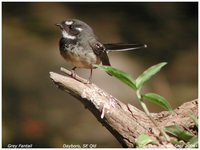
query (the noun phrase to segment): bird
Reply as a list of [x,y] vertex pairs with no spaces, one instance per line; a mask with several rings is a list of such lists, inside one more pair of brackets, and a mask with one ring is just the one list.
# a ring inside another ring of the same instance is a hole
[[71,69],[71,73],[74,78],[75,76],[75,69],[78,68],[83,68],[90,69],[89,83],[92,83],[92,74],[94,67],[93,65],[103,63],[101,64],[107,66],[111,66],[111,64],[108,56],[107,53],[111,51],[125,51],[137,49],[141,48],[145,48],[148,46],[145,44],[137,44],[115,43],[102,43],[95,34],[92,28],[86,23],[78,19],[66,19],[55,25],[60,28],[61,32],[61,37],[59,43],[59,48],[61,56],[68,62],[75,66]]

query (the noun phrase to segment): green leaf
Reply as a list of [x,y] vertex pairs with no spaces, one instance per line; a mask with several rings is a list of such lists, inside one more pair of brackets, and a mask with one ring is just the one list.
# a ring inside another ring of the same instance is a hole
[[125,72],[118,69],[114,68],[110,66],[94,65],[96,67],[107,72],[107,73],[112,75],[126,84],[135,90],[137,89],[136,86],[135,80],[131,77],[131,75]]
[[153,93],[147,93],[143,95],[142,96],[142,97],[149,101],[157,104],[161,106],[170,111],[172,111],[172,109],[170,105],[167,100],[163,97],[157,94]]
[[195,136],[191,138],[186,144],[185,148],[198,148],[198,138],[199,137]]
[[151,143],[155,143],[149,136],[145,134],[141,134],[136,140],[136,145],[138,148],[142,148],[143,147],[147,144]]
[[196,127],[198,128],[198,120],[197,116],[193,115],[195,114],[190,113],[189,115],[194,122]]
[[177,125],[173,125],[171,126],[165,127],[164,129],[166,132],[171,134],[181,140],[183,140],[187,142],[192,138],[193,138],[193,135],[187,131],[185,130],[181,127]]
[[138,89],[141,88],[145,81],[146,82],[148,80],[155,74],[159,71],[160,71],[160,69],[168,63],[164,62],[161,62],[163,63],[160,63],[149,68],[140,75],[136,80],[136,86]]

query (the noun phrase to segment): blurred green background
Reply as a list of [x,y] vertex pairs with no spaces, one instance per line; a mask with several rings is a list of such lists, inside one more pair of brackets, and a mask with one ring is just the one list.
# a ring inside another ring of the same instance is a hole
[[[60,72],[60,66],[70,69],[72,66],[66,63],[59,53],[58,44],[60,36],[60,30],[54,25],[65,19],[76,18],[85,21],[93,28],[95,33],[104,43],[113,42],[138,43],[144,43],[148,45],[148,48],[133,51],[112,53],[109,54],[112,66],[120,69],[132,74],[135,78],[147,68],[160,62],[167,61],[168,65],[145,85],[143,89],[144,92],[155,92],[165,97],[171,104],[173,109],[185,102],[197,98],[198,94],[198,2],[187,2],[177,3],[173,2],[163,3],[153,2],[105,3],[74,2],[56,3],[28,2],[2,2],[3,19],[2,26],[2,44],[3,50],[2,54],[3,98],[2,108],[3,114],[3,147],[7,147],[10,144],[33,144],[33,147],[63,147],[63,144],[97,144],[97,147],[103,148],[108,147],[121,147],[116,140],[95,118],[81,103],[67,93],[57,89],[50,79],[49,74],[50,71]],[[136,100],[135,92],[119,81],[109,76],[102,71],[95,69],[93,76],[93,82],[125,103],[129,103],[141,109]],[[80,69],[76,72],[81,76],[88,78],[90,72],[85,69]],[[149,103],[147,104],[152,112],[158,112],[164,109]]]

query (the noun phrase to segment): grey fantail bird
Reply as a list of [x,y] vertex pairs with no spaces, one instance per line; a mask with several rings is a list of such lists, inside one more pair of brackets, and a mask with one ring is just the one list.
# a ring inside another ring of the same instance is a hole
[[148,47],[144,44],[124,44],[120,43],[102,44],[98,39],[94,33],[91,27],[84,22],[77,19],[67,19],[69,20],[65,20],[60,23],[56,24],[56,25],[60,27],[62,36],[59,43],[60,52],[64,59],[75,66],[75,67],[72,68],[72,73],[73,77],[75,74],[75,69],[78,68],[86,68],[91,70],[90,72],[89,83],[91,83],[92,77],[93,64],[98,64],[102,63],[104,65],[111,66],[107,53],[111,51],[124,51],[138,49],[140,48],[144,48]]

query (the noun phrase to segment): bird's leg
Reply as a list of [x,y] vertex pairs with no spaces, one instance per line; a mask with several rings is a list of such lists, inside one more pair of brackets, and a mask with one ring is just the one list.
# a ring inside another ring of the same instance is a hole
[[92,84],[92,74],[93,68],[91,68],[90,73],[89,80],[89,84]]
[[73,67],[71,70],[71,76],[74,78],[76,78],[76,74],[75,71],[76,67]]

